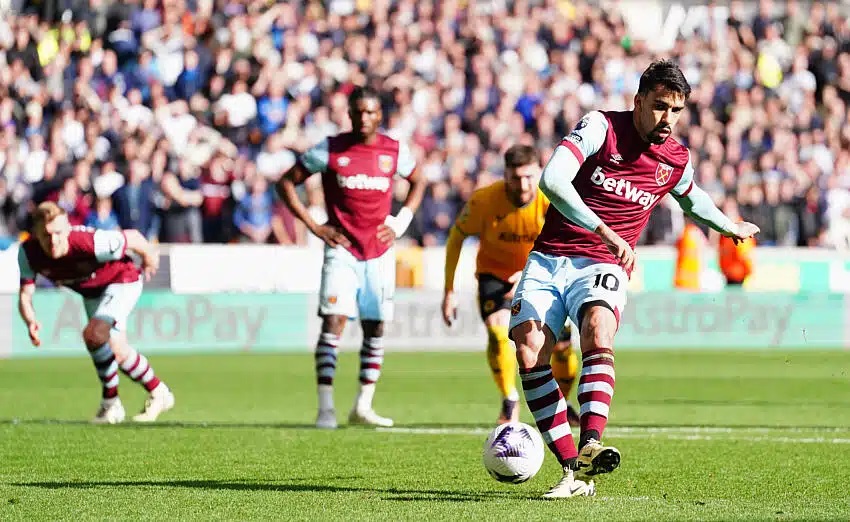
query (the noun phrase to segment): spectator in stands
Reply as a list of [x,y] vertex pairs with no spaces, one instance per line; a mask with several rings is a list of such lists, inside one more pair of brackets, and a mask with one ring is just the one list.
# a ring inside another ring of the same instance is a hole
[[165,203],[163,207],[162,229],[164,241],[178,243],[202,243],[202,217],[200,208],[204,201],[201,185],[199,169],[185,157],[176,161],[177,173],[167,172],[162,176],[161,189],[162,193],[165,197]]
[[[114,210],[120,227],[124,229],[137,229],[148,238],[157,237],[158,231],[155,226],[154,215],[155,211],[154,202],[154,195],[156,188],[150,174],[150,167],[141,160],[133,160],[129,165],[124,184],[112,195]],[[107,172],[111,171],[112,164],[107,164],[106,168]]]
[[[603,10],[580,0],[564,2],[471,3],[462,9],[447,2],[301,2],[140,0],[132,3],[94,2],[44,3],[32,14],[13,10],[20,2],[6,2],[0,24],[0,177],[5,181],[7,216],[19,216],[36,203],[58,195],[79,162],[89,164],[91,181],[114,170],[125,174],[128,182],[111,197],[119,224],[141,226],[152,239],[189,241],[230,241],[233,222],[228,209],[240,202],[243,174],[235,165],[240,154],[270,181],[302,150],[349,125],[345,98],[354,85],[369,83],[389,94],[382,102],[388,132],[410,145],[431,182],[418,226],[405,237],[420,244],[441,244],[455,209],[468,198],[472,188],[500,176],[502,150],[507,143],[534,143],[543,159],[589,108],[627,109],[642,64],[662,54],[678,60],[695,89],[681,131],[700,179],[718,201],[737,201],[744,215],[764,225],[762,243],[835,247],[842,242],[849,174],[845,151],[850,143],[850,28],[847,7],[836,2],[739,2],[710,4],[709,15],[692,29],[683,26],[671,42],[647,31],[617,7]],[[674,206],[659,205],[642,243],[672,244],[681,232],[682,216]],[[219,151],[233,163],[226,174],[211,175]],[[77,179],[77,194],[93,203],[91,187]],[[13,234],[21,223],[15,218],[4,221]],[[275,233],[271,241],[292,241],[290,234]],[[144,176],[134,175],[137,160],[147,167]],[[309,240],[296,229],[295,241],[303,245]],[[287,230],[280,215],[275,230]]]
[[240,240],[244,242],[259,243],[265,243],[269,240],[272,230],[272,219],[273,197],[265,177],[258,175],[253,175],[249,183],[250,188],[248,193],[239,202],[234,213],[234,222],[241,235]]

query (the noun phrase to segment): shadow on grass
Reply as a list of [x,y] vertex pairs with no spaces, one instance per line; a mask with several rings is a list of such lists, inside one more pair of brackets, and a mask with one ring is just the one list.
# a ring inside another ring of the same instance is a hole
[[[294,479],[290,483],[270,482],[246,480],[242,481],[224,480],[155,480],[77,481],[17,482],[8,485],[22,487],[33,487],[53,490],[127,487],[150,488],[181,488],[218,491],[265,491],[295,493],[358,493],[379,495],[382,500],[419,502],[417,501],[470,502],[491,501],[497,499],[513,499],[522,498],[535,499],[539,497],[518,495],[513,491],[495,492],[475,492],[452,490],[385,488],[331,485],[330,484],[304,483],[314,479]],[[322,480],[359,480],[361,477],[327,477]]]

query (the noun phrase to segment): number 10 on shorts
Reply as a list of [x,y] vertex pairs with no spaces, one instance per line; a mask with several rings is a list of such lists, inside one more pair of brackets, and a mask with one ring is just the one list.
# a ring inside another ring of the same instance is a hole
[[597,288],[601,286],[604,289],[611,291],[617,291],[620,285],[619,280],[614,274],[610,273],[597,273],[595,276],[593,288]]

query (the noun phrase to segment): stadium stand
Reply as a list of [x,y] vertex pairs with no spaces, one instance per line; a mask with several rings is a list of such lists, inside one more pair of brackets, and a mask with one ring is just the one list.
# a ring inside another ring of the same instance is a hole
[[[623,13],[586,3],[562,0],[477,2],[413,0],[340,0],[278,3],[218,0],[50,1],[6,1],[0,27],[0,236],[9,244],[26,226],[27,212],[42,200],[54,200],[67,209],[75,222],[106,228],[133,227],[162,242],[260,242],[304,245],[311,239],[273,195],[272,184],[310,144],[347,126],[346,96],[355,84],[370,84],[387,94],[383,102],[386,131],[411,144],[430,183],[425,202],[407,234],[411,241],[426,246],[443,244],[457,211],[475,188],[501,177],[501,152],[515,141],[534,144],[545,158],[587,109],[629,109],[640,72],[653,57],[672,57],[679,62],[695,89],[678,137],[692,149],[700,183],[720,204],[737,206],[742,217],[761,226],[760,245],[850,247],[850,23],[836,2],[732,2],[725,24],[703,19],[690,38],[677,40],[670,50],[655,50],[650,42],[633,37]],[[675,203],[658,207],[642,240],[643,244],[673,244],[685,224]],[[315,212],[322,213],[322,192],[312,183],[305,194]]]

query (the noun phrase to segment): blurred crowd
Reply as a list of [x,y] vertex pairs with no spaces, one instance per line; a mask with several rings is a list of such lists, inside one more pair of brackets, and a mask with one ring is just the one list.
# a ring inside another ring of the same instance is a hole
[[[369,84],[382,91],[386,132],[411,144],[430,187],[408,237],[420,245],[442,245],[457,212],[474,189],[501,177],[503,149],[518,141],[537,145],[544,160],[586,110],[629,110],[641,71],[654,57],[675,58],[695,89],[677,135],[691,149],[698,180],[724,210],[761,226],[761,245],[850,247],[850,22],[837,2],[733,2],[723,24],[709,16],[667,50],[635,37],[628,17],[615,6],[565,0],[335,0],[274,3],[248,0],[43,0],[3,0],[0,35],[0,237],[13,238],[27,226],[27,211],[42,200],[55,200],[69,211],[73,222],[104,228],[135,228],[161,242],[236,242],[306,244],[313,241],[274,195],[273,182],[295,162],[296,154],[324,137],[348,128],[347,95],[355,84]],[[666,201],[656,210],[641,243],[673,244],[685,223],[675,203]],[[316,219],[324,214],[319,180],[313,176],[302,190]],[[407,187],[399,181],[396,196],[399,206]]]

